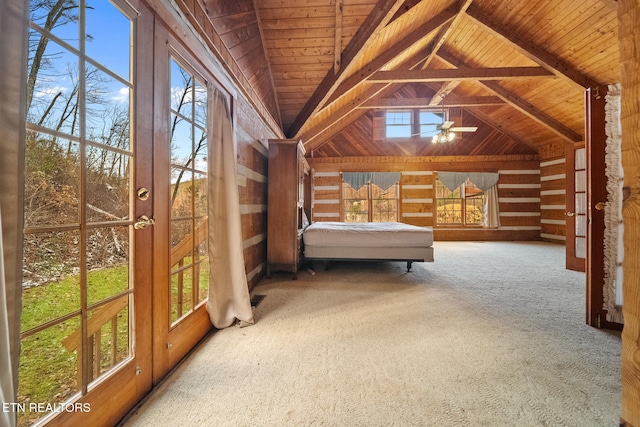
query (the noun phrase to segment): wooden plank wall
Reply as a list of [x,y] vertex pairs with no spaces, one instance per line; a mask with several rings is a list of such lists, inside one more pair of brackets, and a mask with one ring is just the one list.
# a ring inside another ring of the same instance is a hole
[[435,180],[437,171],[499,172],[498,191],[501,226],[497,229],[449,227],[434,229],[435,240],[541,240],[541,176],[540,163],[535,156],[526,156],[430,157],[363,157],[341,158],[309,158],[309,162],[314,171],[313,202],[313,221],[339,221],[342,217],[340,201],[341,172],[364,171],[400,171],[401,222],[421,226],[435,226]]
[[243,98],[235,99],[236,105],[236,124],[235,128],[237,147],[237,169],[245,267],[250,290],[263,276],[266,266],[266,256],[267,244],[266,240],[267,218],[267,153],[266,140],[270,138],[276,138],[252,107]]
[[565,197],[566,199],[566,166],[564,157],[558,157],[556,158],[542,161],[540,165],[540,174],[541,188],[540,192],[541,202],[541,238],[546,241],[564,244],[566,240],[565,236],[566,218],[565,214],[566,208]]

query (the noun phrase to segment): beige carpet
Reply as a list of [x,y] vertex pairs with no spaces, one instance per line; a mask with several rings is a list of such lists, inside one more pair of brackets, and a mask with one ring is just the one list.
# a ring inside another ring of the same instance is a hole
[[620,411],[620,336],[585,326],[585,275],[564,269],[564,247],[545,243],[473,243],[435,242],[435,263],[416,263],[408,274],[403,263],[338,263],[325,272],[319,265],[314,276],[303,270],[295,282],[284,272],[258,284],[251,293],[267,295],[255,310],[256,324],[246,328],[230,328],[211,335],[125,422],[126,426],[584,426],[618,426]]

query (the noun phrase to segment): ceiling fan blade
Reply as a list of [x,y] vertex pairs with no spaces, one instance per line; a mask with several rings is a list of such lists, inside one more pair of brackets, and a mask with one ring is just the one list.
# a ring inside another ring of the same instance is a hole
[[439,124],[438,129],[446,130],[450,128],[454,125],[454,122],[452,121],[444,121],[440,126]]
[[449,130],[456,132],[473,132],[477,131],[478,128],[476,127],[453,127]]

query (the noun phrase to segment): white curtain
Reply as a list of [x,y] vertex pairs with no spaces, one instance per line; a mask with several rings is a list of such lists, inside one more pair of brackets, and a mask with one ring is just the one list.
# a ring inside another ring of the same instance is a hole
[[231,113],[227,97],[220,91],[213,87],[209,89],[208,146],[208,177],[209,181],[208,200],[208,241],[211,266],[210,276],[208,310],[211,321],[216,328],[230,327],[238,319],[238,326],[246,326],[254,323],[244,263],[242,233],[237,178],[234,136]]
[[498,228],[500,225],[499,204],[498,191],[497,184],[492,186],[485,191],[483,226],[491,228]]
[[623,174],[621,154],[621,127],[620,116],[621,84],[609,85],[607,94],[605,98],[605,131],[607,138],[605,149],[605,159],[607,183],[607,199],[604,213],[605,219],[604,242],[604,298],[603,307],[607,312],[606,317],[609,322],[623,323],[622,308],[622,262],[624,255],[622,213],[622,200]]
[[[21,307],[23,187],[26,95],[28,24],[29,0],[0,0],[0,95],[0,116],[2,120],[0,127],[0,399],[2,403],[16,403],[20,338],[20,313]],[[16,413],[0,411],[0,426],[16,426]]]

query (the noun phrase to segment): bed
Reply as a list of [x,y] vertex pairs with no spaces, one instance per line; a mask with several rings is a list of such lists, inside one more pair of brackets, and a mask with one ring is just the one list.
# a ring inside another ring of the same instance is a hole
[[308,260],[328,261],[339,260],[407,261],[407,272],[411,269],[412,262],[433,262],[433,231],[431,227],[420,227],[397,222],[369,223],[316,222],[305,228],[303,235],[304,249],[304,258]]

